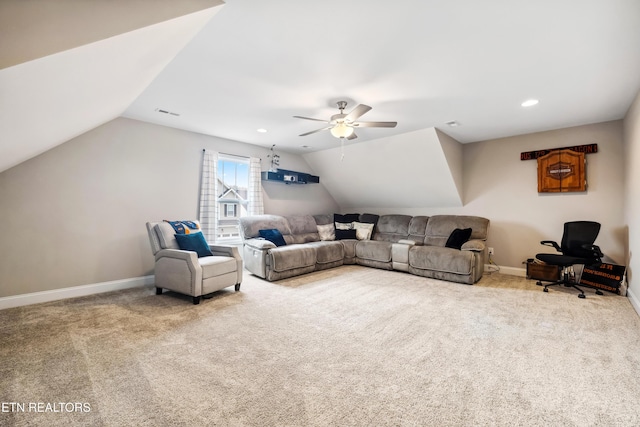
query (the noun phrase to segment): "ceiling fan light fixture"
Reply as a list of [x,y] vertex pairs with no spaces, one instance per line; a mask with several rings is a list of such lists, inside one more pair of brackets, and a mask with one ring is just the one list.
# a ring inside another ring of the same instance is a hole
[[338,122],[335,126],[330,129],[331,134],[335,137],[338,138],[347,138],[352,135],[354,131],[353,127],[349,126],[344,122]]

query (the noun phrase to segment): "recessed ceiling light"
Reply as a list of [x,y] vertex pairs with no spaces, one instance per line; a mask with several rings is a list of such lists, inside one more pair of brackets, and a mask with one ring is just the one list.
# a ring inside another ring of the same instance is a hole
[[258,130],[257,128],[257,132],[262,133],[266,133],[267,131],[267,130],[263,128],[259,128]]
[[459,123],[457,121],[453,120],[447,122],[444,124],[446,124],[451,127],[455,127],[459,126]]
[[539,103],[540,102],[536,99],[530,99],[525,101],[520,105],[523,107],[528,107],[533,106]]
[[307,145],[304,145],[300,147],[306,149],[311,148],[311,147]]

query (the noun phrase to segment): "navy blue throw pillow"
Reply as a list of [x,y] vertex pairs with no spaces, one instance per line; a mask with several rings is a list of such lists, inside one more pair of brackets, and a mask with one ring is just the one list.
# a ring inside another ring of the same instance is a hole
[[198,257],[214,256],[210,249],[203,234],[200,232],[196,233],[190,234],[175,234],[175,237],[179,246],[181,250],[193,251],[197,253]]
[[355,239],[357,239],[357,231],[356,229],[346,230],[342,230],[336,229],[335,232],[336,240]]
[[285,246],[286,242],[283,236],[279,230],[275,229],[265,229],[263,230],[259,230],[259,235],[267,240],[271,241],[277,246]]
[[450,235],[445,245],[447,247],[456,249],[460,250],[462,245],[469,240],[472,232],[472,228],[460,229],[456,228]]
[[354,213],[352,214],[347,214],[343,215],[339,214],[334,214],[334,222],[343,223],[350,223],[354,222],[359,221],[360,214]]

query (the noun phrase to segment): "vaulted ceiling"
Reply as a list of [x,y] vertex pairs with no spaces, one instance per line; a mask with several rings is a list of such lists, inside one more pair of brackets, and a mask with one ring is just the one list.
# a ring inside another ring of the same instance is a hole
[[[640,2],[636,0],[584,0],[520,2],[509,0],[396,1],[358,0],[289,1],[229,0],[221,6],[219,1],[132,0],[127,2],[66,0],[30,2],[7,0],[0,3],[0,172],[120,115],[172,127],[300,153],[309,153],[337,147],[336,140],[326,131],[303,137],[297,135],[324,126],[320,123],[292,118],[297,115],[326,119],[337,112],[335,101],[348,100],[347,110],[362,102],[373,107],[363,120],[398,120],[396,129],[358,129],[355,144],[435,127],[463,143],[622,118],[640,88]],[[525,109],[519,105],[528,98],[540,99],[538,105]],[[456,120],[457,128],[444,124]]]
[[7,68],[0,69],[0,171],[5,170],[120,116],[164,69],[177,54],[220,8],[220,0],[193,0],[182,2],[163,0],[136,0],[124,2],[103,1],[89,2],[75,0],[39,1],[7,0],[0,2],[0,15],[1,65]]

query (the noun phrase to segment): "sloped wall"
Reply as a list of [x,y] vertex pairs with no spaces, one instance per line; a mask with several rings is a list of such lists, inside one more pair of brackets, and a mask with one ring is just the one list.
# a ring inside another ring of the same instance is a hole
[[5,170],[120,116],[199,30],[216,14],[220,7],[205,10],[160,23],[0,70],[0,128],[2,132],[2,145],[0,149],[0,172]]
[[[359,206],[368,206],[374,208],[442,207],[463,205],[454,176],[460,179],[462,167],[459,144],[452,139],[446,141],[446,152],[434,127],[394,136],[345,145],[343,159],[340,147],[302,155],[319,175],[326,188],[343,210]],[[445,153],[449,153],[451,157],[449,164]]]

